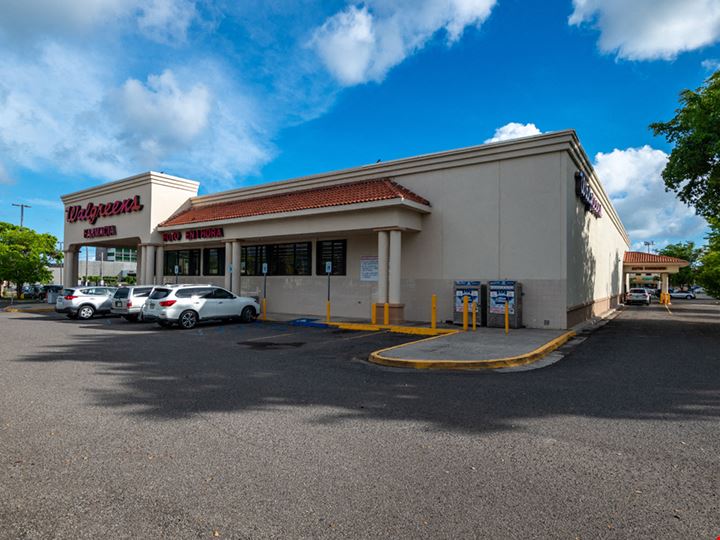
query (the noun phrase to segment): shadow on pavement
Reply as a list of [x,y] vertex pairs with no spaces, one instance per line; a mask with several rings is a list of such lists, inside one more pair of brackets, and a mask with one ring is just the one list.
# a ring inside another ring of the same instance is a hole
[[[474,432],[512,429],[513,424],[522,419],[562,415],[657,420],[720,419],[720,324],[716,319],[699,322],[663,316],[663,308],[650,308],[644,311],[630,310],[591,335],[562,361],[546,369],[509,374],[489,373],[418,372],[380,368],[363,362],[371,350],[410,341],[412,337],[388,334],[366,335],[346,331],[292,328],[286,325],[211,325],[193,331],[161,330],[154,325],[130,324],[113,318],[109,327],[103,319],[78,324],[93,331],[76,335],[69,344],[18,358],[24,362],[87,362],[96,366],[101,374],[114,378],[108,388],[91,390],[97,403],[125,413],[160,420],[190,417],[198,413],[317,406],[334,408],[323,417],[322,423],[336,423],[348,418],[419,421],[431,426]],[[75,325],[79,322],[28,316],[26,321]]]

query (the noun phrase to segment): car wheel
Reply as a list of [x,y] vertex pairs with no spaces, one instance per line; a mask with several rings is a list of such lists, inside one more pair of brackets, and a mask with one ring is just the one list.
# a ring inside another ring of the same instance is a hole
[[694,298],[690,295],[686,295],[686,297],[684,297],[688,300],[692,300],[690,299]]
[[198,318],[197,313],[191,310],[186,311],[182,312],[179,318],[179,324],[182,329],[188,330],[192,329],[196,326],[198,322]]
[[82,320],[87,320],[92,318],[95,314],[95,310],[93,306],[89,305],[84,305],[79,308],[77,313],[77,317]]
[[252,321],[255,317],[255,312],[254,308],[250,306],[246,306],[242,311],[241,314],[240,319],[243,323],[247,323],[252,322]]

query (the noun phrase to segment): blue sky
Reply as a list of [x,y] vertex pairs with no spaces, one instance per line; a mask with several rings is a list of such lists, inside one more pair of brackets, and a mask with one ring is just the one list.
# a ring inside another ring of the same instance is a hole
[[5,5],[0,20],[0,220],[18,222],[19,213],[13,202],[29,203],[25,225],[62,236],[63,215],[59,195],[152,169],[202,181],[202,193],[482,143],[488,140],[570,128],[576,129],[636,245],[653,239],[658,246],[687,239],[702,240],[705,222],[663,190],[660,175],[670,148],[648,130],[648,123],[671,118],[681,89],[698,87],[720,64],[720,0],[559,0],[550,2],[519,0],[369,0],[365,2],[286,0],[266,1],[118,0],[26,0]]

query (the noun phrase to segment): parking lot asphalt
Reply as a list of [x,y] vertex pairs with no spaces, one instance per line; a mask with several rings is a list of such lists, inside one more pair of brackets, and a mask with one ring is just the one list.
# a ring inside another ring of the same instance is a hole
[[367,364],[369,351],[412,340],[412,336],[298,327],[283,324],[209,325],[192,331],[170,330],[100,318],[87,322],[71,321],[52,314],[0,313],[0,538],[440,538],[715,538],[720,532],[720,306],[707,302],[675,301],[670,313],[660,305],[632,307],[568,351],[566,358],[548,368],[518,373],[463,373],[406,371]]

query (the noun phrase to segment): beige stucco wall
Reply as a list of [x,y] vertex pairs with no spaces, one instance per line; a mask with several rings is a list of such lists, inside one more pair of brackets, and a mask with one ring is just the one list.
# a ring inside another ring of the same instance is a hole
[[[375,301],[377,290],[377,282],[360,281],[360,262],[362,256],[377,256],[377,235],[372,233],[338,235],[284,236],[282,240],[265,239],[267,243],[282,242],[301,242],[312,241],[312,270],[315,274],[316,248],[316,241],[337,238],[347,239],[347,276],[331,276],[331,291],[332,311],[333,317],[370,318],[370,305]],[[327,289],[327,276],[267,276],[267,305],[270,312],[325,316]],[[263,292],[263,276],[241,276],[241,294],[262,297]],[[224,282],[224,277],[196,276],[180,276],[179,283],[209,283],[222,286]],[[164,276],[160,282],[174,283],[174,276]],[[181,248],[198,248],[202,245],[190,246],[185,242]],[[180,249],[179,245],[165,250]],[[255,242],[244,242],[249,246]],[[201,247],[211,247],[210,243]]]
[[[139,195],[143,209],[137,212],[99,218],[95,224],[84,221],[69,223],[65,218],[64,231],[65,250],[74,247],[108,245],[133,246],[134,242],[142,243],[159,242],[160,236],[156,230],[157,225],[171,215],[191,197],[197,194],[199,184],[193,181],[153,172],[150,172],[63,196],[62,200],[66,206],[78,205],[84,208],[91,202],[95,205],[133,197]],[[115,236],[90,239],[84,239],[84,230],[113,224],[118,229]]]
[[[192,204],[205,204],[364,179],[389,177],[431,202],[431,211],[408,201],[377,202],[349,207],[303,211],[287,216],[257,216],[229,222],[212,222],[173,229],[223,226],[226,240],[238,239],[247,244],[341,238],[348,239],[347,276],[332,278],[333,316],[367,318],[377,293],[377,282],[360,282],[360,257],[377,254],[377,229],[403,229],[401,294],[407,320],[429,320],[431,294],[437,294],[440,320],[452,319],[452,286],[456,279],[510,279],[523,282],[524,325],[539,328],[565,328],[569,322],[568,308],[591,305],[591,311],[605,306],[606,300],[619,294],[622,286],[622,256],[628,244],[621,227],[606,216],[597,220],[583,210],[574,193],[574,171],[582,167],[590,177],[593,172],[572,131],[402,160],[196,198]],[[114,224],[118,229],[117,240],[135,238],[140,242],[163,243],[157,225],[189,202],[188,198],[197,192],[197,183],[171,180],[151,173],[63,197],[66,204],[84,204],[141,195],[144,212],[101,219],[95,226]],[[268,277],[268,306],[271,311],[325,316],[326,276],[272,277]],[[91,225],[84,222],[66,225],[65,245],[94,245],[82,239],[82,231]],[[257,295],[262,291],[262,277],[242,277],[242,292]],[[181,277],[182,282],[225,284],[224,277]],[[165,250],[208,246],[207,241],[165,243]],[[596,178],[592,177],[607,209],[611,206]],[[170,276],[156,278],[156,282],[175,280]],[[102,238],[94,244],[109,243]]]
[[428,320],[431,293],[438,294],[439,317],[443,320],[452,319],[452,286],[455,279],[478,279],[483,281],[509,279],[520,281],[524,287],[524,324],[533,327],[563,328],[565,323],[565,304],[562,230],[561,163],[561,153],[556,152],[400,177],[396,180],[432,202],[433,213],[423,217],[423,231],[413,234],[405,234],[403,240],[403,298],[406,304],[406,318],[416,320]]
[[[599,315],[617,305],[623,286],[623,254],[630,248],[626,233],[617,223],[618,218],[604,190],[588,165],[576,156],[568,154],[564,156],[567,227],[566,233],[567,257],[567,295],[568,325],[570,326],[593,315]],[[590,180],[593,193],[600,198],[603,208],[603,216],[598,218],[585,211],[584,206],[575,193],[575,173],[582,169]]]

